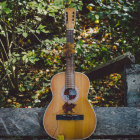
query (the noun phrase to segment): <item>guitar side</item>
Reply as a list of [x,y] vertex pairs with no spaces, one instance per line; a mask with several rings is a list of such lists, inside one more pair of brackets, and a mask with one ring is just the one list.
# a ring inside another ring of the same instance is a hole
[[80,114],[84,115],[84,120],[56,120],[56,115],[60,114],[64,114],[62,107],[65,103],[62,98],[61,95],[62,89],[64,88],[65,84],[65,73],[63,72],[58,74],[57,74],[52,78],[51,83],[51,88],[53,96],[52,100],[45,112],[43,121],[45,130],[51,137],[57,139],[57,136],[60,135],[64,135],[64,136],[66,140],[75,139],[83,139],[88,137],[94,132],[96,125],[96,117],[93,109],[89,102],[88,103],[87,96],[89,88],[89,81],[86,75],[83,74],[78,72],[75,72],[75,85],[78,89],[80,93],[80,95],[78,99],[74,104],[76,104],[76,105],[73,110],[75,112],[72,114]]

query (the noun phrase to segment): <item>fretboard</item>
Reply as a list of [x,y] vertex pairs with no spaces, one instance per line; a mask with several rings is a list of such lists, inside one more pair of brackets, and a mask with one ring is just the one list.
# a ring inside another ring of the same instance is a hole
[[[69,57],[67,55],[66,58],[66,65],[65,80],[65,88],[74,88],[75,87],[75,83],[74,80],[75,82],[74,77],[74,56],[73,55]],[[66,34],[66,38],[67,42],[69,42],[73,44],[74,43],[73,34],[73,30],[67,30]]]

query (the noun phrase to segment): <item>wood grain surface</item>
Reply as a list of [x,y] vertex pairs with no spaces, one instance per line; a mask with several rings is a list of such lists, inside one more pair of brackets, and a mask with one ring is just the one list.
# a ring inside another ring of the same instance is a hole
[[84,115],[84,120],[73,120],[69,121],[63,120],[56,120],[56,115],[59,114],[64,114],[64,112],[62,108],[65,103],[60,95],[61,92],[65,85],[65,74],[64,72],[56,75],[52,78],[51,85],[53,96],[53,98],[50,104],[46,110],[44,117],[44,127],[46,131],[51,137],[56,138],[57,138],[58,135],[64,135],[66,140],[69,139],[69,140],[74,139],[80,139],[89,137],[93,132],[95,130],[96,124],[96,117],[94,111],[89,103],[87,99],[87,96],[89,88],[89,81],[87,77],[83,74],[75,72],[75,86],[79,89],[80,93],[79,99],[73,104],[77,104],[76,105],[73,110],[74,111],[73,115],[79,114],[80,115]]

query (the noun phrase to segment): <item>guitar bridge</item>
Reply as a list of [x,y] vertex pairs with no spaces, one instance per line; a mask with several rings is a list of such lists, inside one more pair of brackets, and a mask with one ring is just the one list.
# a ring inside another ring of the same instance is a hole
[[68,114],[64,115],[56,115],[56,120],[84,120],[84,115],[71,115]]

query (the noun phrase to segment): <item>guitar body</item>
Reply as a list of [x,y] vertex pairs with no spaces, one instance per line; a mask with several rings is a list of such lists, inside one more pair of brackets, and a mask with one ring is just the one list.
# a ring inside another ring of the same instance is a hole
[[78,96],[76,100],[74,101],[75,107],[73,108],[73,112],[70,113],[73,115],[75,115],[80,114],[84,116],[84,119],[82,120],[57,120],[55,115],[64,114],[64,111],[63,106],[65,103],[65,101],[63,99],[63,94],[65,86],[65,72],[63,72],[58,74],[57,74],[52,78],[51,83],[51,88],[53,96],[52,100],[45,112],[44,117],[44,122],[43,120],[45,130],[51,137],[57,139],[58,135],[64,135],[64,138],[67,140],[78,139],[83,139],[88,137],[92,134],[95,129],[96,125],[96,117],[94,111],[92,107],[88,101],[87,96],[89,88],[89,81],[86,75],[83,74],[78,72],[75,72],[75,86],[77,90],[78,94]]

